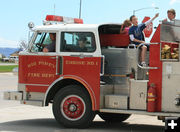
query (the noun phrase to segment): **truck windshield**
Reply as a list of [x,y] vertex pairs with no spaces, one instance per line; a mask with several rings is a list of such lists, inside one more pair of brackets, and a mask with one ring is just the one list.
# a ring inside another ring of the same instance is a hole
[[43,50],[43,48],[47,47],[47,46],[52,44],[52,41],[50,37],[50,33],[44,32],[39,32],[41,33],[37,33],[36,38],[34,40],[31,50],[31,52],[42,52]]

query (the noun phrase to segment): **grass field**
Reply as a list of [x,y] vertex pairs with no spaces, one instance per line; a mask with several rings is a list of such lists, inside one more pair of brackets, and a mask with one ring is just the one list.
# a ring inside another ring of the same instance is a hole
[[2,65],[4,66],[0,66],[0,72],[12,72],[12,70],[16,67],[18,67],[18,65]]

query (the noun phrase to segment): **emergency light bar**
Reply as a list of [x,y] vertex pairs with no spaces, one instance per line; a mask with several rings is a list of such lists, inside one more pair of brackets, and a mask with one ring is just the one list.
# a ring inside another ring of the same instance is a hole
[[82,19],[67,17],[61,16],[51,15],[47,15],[45,20],[43,22],[44,25],[55,24],[60,24],[65,23],[70,24],[74,23],[75,24],[83,24],[83,20]]

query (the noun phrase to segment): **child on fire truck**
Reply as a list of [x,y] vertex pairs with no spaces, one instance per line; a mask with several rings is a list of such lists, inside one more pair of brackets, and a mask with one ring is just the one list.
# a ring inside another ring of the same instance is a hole
[[[132,43],[136,45],[137,47],[140,43],[141,44],[145,43],[145,39],[144,37],[143,30],[155,19],[159,16],[159,13],[157,13],[153,18],[148,21],[144,23],[138,24],[138,18],[134,15],[133,14],[130,18],[130,20],[133,25],[129,30],[129,34],[131,42]],[[146,55],[147,47],[146,45],[142,45],[141,48],[140,46],[141,52],[140,56],[141,66],[146,67],[145,59]]]

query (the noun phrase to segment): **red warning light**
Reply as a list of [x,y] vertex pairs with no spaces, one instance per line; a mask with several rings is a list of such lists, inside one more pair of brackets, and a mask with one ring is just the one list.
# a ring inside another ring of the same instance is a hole
[[45,20],[47,21],[54,22],[59,22],[70,23],[83,24],[83,19],[74,18],[68,17],[59,16],[53,15],[47,15]]
[[63,17],[62,16],[48,15],[46,17],[46,21],[55,21],[62,22],[63,21]]

